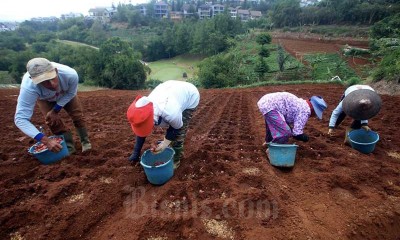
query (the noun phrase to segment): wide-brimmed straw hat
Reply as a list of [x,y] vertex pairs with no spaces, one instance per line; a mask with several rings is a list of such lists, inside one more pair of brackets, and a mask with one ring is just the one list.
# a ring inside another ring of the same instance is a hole
[[356,120],[367,120],[375,116],[380,111],[382,103],[380,96],[376,92],[372,90],[366,89],[360,89],[352,92],[347,95],[343,100],[342,104],[343,110],[347,115]]
[[129,107],[127,111],[127,117],[133,131],[137,136],[141,137],[145,137],[149,135],[152,131],[154,124],[153,116],[154,114],[153,103],[149,101],[146,97],[138,96],[136,98]]
[[44,81],[50,80],[55,78],[57,75],[55,68],[50,61],[45,58],[32,58],[27,64],[27,70],[34,84],[38,84]]

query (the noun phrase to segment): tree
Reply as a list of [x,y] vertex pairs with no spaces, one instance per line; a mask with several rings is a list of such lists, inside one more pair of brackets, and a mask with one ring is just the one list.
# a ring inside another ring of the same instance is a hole
[[285,56],[285,52],[282,46],[280,45],[278,45],[278,55],[277,59],[279,68],[279,71],[282,72],[285,70],[285,64],[288,59],[289,59],[290,55],[291,54],[286,54]]
[[99,51],[100,57],[100,61],[94,62],[94,69],[93,73],[100,73],[97,79],[93,77],[101,86],[117,89],[138,89],[143,88],[146,77],[146,73],[143,65],[140,61],[140,54],[135,54],[133,50],[128,43],[123,41],[117,37],[109,38],[104,44],[102,44]]
[[288,26],[290,26],[289,27],[298,25],[299,21],[299,16],[301,12],[300,4],[300,0],[284,0],[277,2],[274,6],[272,10],[271,16],[275,26],[279,27]]
[[96,20],[90,29],[89,32],[89,36],[87,37],[87,41],[92,44],[97,45],[99,45],[104,42],[107,38],[107,34],[105,30],[103,29],[103,25],[100,20]]
[[266,44],[270,44],[272,40],[272,38],[270,34],[266,33],[262,33],[258,35],[257,34],[256,41],[257,43],[263,46]]

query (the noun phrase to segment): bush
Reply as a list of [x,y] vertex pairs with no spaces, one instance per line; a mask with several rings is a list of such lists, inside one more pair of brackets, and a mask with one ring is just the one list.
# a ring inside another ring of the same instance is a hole
[[347,88],[348,87],[361,83],[362,80],[360,78],[356,77],[352,77],[348,79],[344,84]]
[[151,79],[145,82],[145,88],[148,89],[153,89],[163,82],[157,79]]
[[379,64],[376,70],[373,74],[373,80],[376,81],[384,80],[398,82],[396,83],[400,83],[400,48],[399,48],[387,53]]

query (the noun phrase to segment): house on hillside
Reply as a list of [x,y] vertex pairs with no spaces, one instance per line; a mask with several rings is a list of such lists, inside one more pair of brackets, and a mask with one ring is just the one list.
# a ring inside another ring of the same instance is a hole
[[61,19],[64,20],[72,18],[83,17],[83,14],[79,13],[73,13],[72,12],[65,14],[61,14]]
[[238,9],[237,12],[237,17],[241,19],[241,21],[245,22],[249,20],[250,18],[250,11],[246,9]]
[[58,21],[58,18],[54,16],[50,17],[43,17],[31,18],[31,21],[36,22],[54,22]]
[[167,3],[161,1],[154,4],[154,13],[155,17],[160,18],[167,18],[168,16],[168,4],[165,4]]
[[117,13],[117,9],[114,7],[98,7],[94,8],[91,8],[89,11],[89,17],[94,19],[98,19],[104,22],[109,22],[112,16]]
[[145,16],[147,15],[147,9],[145,4],[141,4],[137,6],[138,9],[141,14]]
[[251,20],[255,20],[261,18],[262,16],[262,15],[261,11],[249,11],[250,13],[250,18]]
[[196,12],[196,6],[194,5],[186,4],[185,3],[182,7],[183,16],[184,18],[193,17]]
[[169,15],[170,20],[175,21],[181,21],[183,18],[183,12],[177,11],[171,11],[170,10]]
[[16,22],[0,22],[0,32],[9,31],[13,31],[17,29],[18,27],[18,23]]
[[237,12],[238,8],[229,7],[228,10],[229,15],[230,13],[231,18],[236,19],[237,17]]
[[219,14],[222,14],[223,13],[225,8],[223,7],[225,6],[218,4],[213,5],[211,7],[212,11],[212,15],[215,16]]
[[199,7],[197,13],[198,13],[199,19],[208,19],[212,17],[212,7],[209,5],[205,4],[200,6]]

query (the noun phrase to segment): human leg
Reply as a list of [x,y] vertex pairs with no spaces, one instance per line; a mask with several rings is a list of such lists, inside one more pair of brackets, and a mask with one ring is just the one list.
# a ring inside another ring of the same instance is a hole
[[[51,123],[47,124],[53,134],[58,135],[62,135],[64,136],[64,140],[67,146],[70,155],[76,152],[71,131],[67,128],[61,119],[59,119],[61,120],[54,123]],[[50,102],[43,100],[38,100],[38,106],[44,117],[46,117],[47,113],[52,110],[56,102]]]
[[182,116],[183,120],[183,124],[182,128],[179,129],[176,135],[176,137],[172,144],[172,146],[175,152],[174,159],[174,168],[178,168],[180,164],[180,159],[183,154],[184,150],[184,142],[187,132],[190,120],[191,120],[193,113],[196,109],[187,109],[183,111]]
[[82,152],[84,152],[91,149],[92,148],[90,140],[87,131],[86,124],[86,120],[83,114],[83,112],[81,104],[77,96],[76,95],[73,99],[64,106],[64,108],[67,112],[71,118],[78,134],[82,147]]

